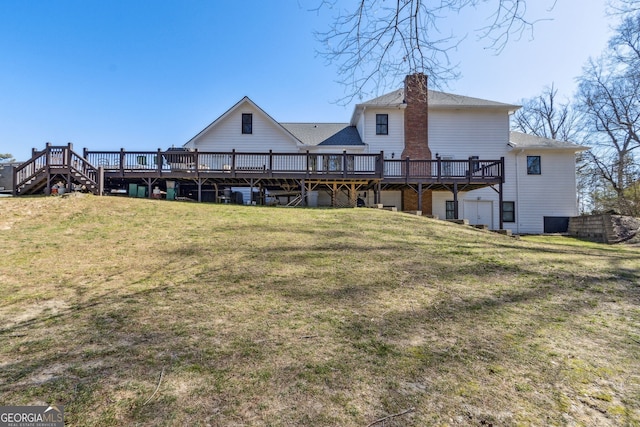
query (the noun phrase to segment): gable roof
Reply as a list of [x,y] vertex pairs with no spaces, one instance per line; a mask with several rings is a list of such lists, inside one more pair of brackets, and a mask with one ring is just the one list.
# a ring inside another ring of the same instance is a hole
[[248,97],[244,96],[243,98],[230,108],[201,131],[184,144],[183,146],[187,146],[214,127],[223,120],[243,105],[248,104],[254,108],[276,126],[282,130],[286,135],[290,136],[295,143],[299,144],[301,141],[293,135],[285,128],[268,114]]
[[570,150],[575,152],[588,150],[590,148],[570,142],[556,140],[537,136],[511,130],[509,140],[509,145],[516,149],[547,149]]
[[[493,101],[431,90],[428,90],[428,109],[484,109],[503,110],[510,113],[520,108],[520,106]],[[356,105],[351,120],[351,124],[355,124],[360,114],[367,108],[406,108],[404,89],[399,89]]]
[[299,140],[302,144],[310,146],[354,146],[365,145],[362,141],[357,129],[347,123],[282,123],[280,124]]

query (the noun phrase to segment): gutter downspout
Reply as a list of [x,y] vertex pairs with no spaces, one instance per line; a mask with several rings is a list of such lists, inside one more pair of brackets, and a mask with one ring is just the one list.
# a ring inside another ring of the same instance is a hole
[[516,217],[516,234],[520,234],[520,208],[519,199],[520,189],[519,182],[518,159],[518,155],[524,152],[524,149],[521,149],[515,153],[515,167],[516,189],[515,211]]

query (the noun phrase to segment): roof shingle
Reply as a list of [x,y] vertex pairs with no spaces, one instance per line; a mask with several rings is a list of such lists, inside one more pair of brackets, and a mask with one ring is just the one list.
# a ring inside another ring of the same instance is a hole
[[346,123],[279,123],[283,127],[305,145],[314,146],[353,146],[364,145],[356,128]]

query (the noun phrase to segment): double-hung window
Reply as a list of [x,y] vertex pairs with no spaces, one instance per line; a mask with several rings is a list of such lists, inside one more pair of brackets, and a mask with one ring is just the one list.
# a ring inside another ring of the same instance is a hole
[[376,114],[376,135],[388,135],[388,114]]
[[502,216],[503,222],[515,222],[515,202],[511,201],[505,201],[503,202],[502,211]]

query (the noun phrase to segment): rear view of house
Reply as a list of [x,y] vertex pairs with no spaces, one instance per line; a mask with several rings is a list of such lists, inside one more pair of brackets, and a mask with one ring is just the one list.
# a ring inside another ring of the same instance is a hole
[[467,219],[472,224],[485,225],[493,229],[508,229],[516,233],[535,233],[565,231],[569,216],[577,216],[575,166],[575,156],[583,147],[571,143],[544,139],[510,131],[510,116],[519,106],[429,90],[426,75],[416,74],[406,77],[404,87],[355,106],[349,123],[289,123],[277,121],[248,97],[244,97],[181,147],[145,152],[110,151],[104,152],[86,150],[80,155],[70,147],[47,147],[43,152],[34,151],[32,159],[13,170],[14,195],[49,191],[53,182],[69,189],[80,187],[97,193],[110,192],[152,197],[152,190],[169,198],[181,197],[203,201],[254,203],[259,204],[275,202],[295,206],[340,206],[383,205],[448,219]]
[[[510,116],[520,106],[429,90],[426,76],[418,74],[407,77],[403,88],[356,105],[349,123],[279,123],[246,97],[184,145],[202,151],[231,151],[246,152],[272,150],[276,152],[308,152],[319,156],[327,169],[338,168],[341,153],[358,154],[381,154],[385,161],[386,173],[391,176],[403,176],[403,166],[398,160],[429,160],[434,167],[440,166],[440,175],[456,177],[462,174],[455,169],[471,164],[464,173],[481,174],[481,160],[504,159],[504,187],[488,183],[480,188],[460,182],[437,183],[427,179],[422,182],[383,182],[377,187],[361,187],[358,196],[367,204],[380,203],[404,210],[418,210],[444,219],[465,218],[472,224],[485,224],[492,228],[505,228],[517,233],[535,233],[565,231],[568,218],[577,214],[575,166],[575,154],[586,148],[569,142],[555,141],[510,131]],[[311,189],[307,195],[309,204],[316,206],[331,206],[331,193]],[[430,176],[438,175],[436,170],[428,172]]]

